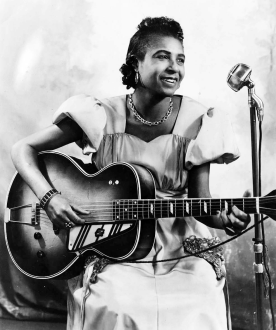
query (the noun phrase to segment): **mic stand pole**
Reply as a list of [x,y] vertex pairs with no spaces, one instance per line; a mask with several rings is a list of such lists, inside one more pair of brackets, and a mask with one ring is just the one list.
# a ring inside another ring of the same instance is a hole
[[[255,283],[256,303],[257,325],[257,330],[265,330],[264,323],[264,317],[263,313],[264,309],[263,271],[263,264],[262,262],[263,258],[262,254],[263,250],[263,242],[261,228],[261,224],[257,222],[261,219],[259,214],[254,214],[255,232],[255,238],[253,238],[254,243],[255,263],[254,261]],[[251,80],[248,87],[248,100],[250,109],[251,131],[252,164],[253,192],[254,197],[259,197],[261,193],[261,188],[259,184],[260,172],[259,174],[258,151],[257,140],[256,117],[256,112],[257,112],[259,121],[262,121],[263,117],[263,102],[255,93],[254,84]]]

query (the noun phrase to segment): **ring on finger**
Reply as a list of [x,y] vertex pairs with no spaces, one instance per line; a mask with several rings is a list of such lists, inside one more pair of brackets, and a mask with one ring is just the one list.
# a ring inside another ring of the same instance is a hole
[[65,227],[68,228],[72,228],[73,226],[74,225],[70,222],[66,222],[68,223],[65,223]]

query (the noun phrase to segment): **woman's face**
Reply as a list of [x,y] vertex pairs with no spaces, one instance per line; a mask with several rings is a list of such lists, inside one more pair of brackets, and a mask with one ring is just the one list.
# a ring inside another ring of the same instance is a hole
[[154,94],[157,94],[167,96],[172,96],[179,87],[185,74],[184,64],[185,60],[184,49],[180,41],[172,37],[158,37],[152,46],[147,49],[144,60],[138,62],[138,71],[139,71],[142,84],[150,91]]

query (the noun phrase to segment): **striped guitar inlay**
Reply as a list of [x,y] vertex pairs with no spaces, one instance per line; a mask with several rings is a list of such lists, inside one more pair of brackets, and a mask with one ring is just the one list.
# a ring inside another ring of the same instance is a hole
[[126,230],[130,229],[134,224],[133,222],[129,223],[125,223],[115,222],[117,223],[104,224],[98,223],[100,224],[90,224],[82,226],[78,226],[71,228],[69,236],[68,248],[71,252],[79,250],[84,248],[92,244],[100,241],[109,237],[113,237],[121,233]]

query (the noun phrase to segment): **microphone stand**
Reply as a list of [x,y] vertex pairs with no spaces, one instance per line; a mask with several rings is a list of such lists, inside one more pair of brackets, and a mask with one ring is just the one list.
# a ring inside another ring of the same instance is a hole
[[[245,86],[248,86],[248,101],[250,110],[251,132],[252,165],[253,193],[254,197],[260,197],[261,195],[260,177],[261,177],[258,153],[256,117],[258,117],[259,122],[262,122],[264,113],[263,111],[264,107],[262,100],[255,94],[254,83],[250,78],[250,75],[252,71],[250,67],[245,64],[239,63],[232,68],[227,77],[227,83],[231,89],[232,89],[236,92]],[[260,214],[255,214],[254,217],[255,231],[254,245],[255,260],[254,264],[255,280],[256,305],[257,323],[257,330],[265,330],[264,323],[264,309],[263,271],[264,273],[263,260],[263,241],[261,229],[261,225],[259,222],[260,218]]]
[[[255,94],[254,83],[249,78],[248,89],[248,100],[250,111],[251,133],[252,164],[253,192],[253,197],[260,197],[261,195],[260,178],[258,156],[257,136],[256,117],[256,112],[259,121],[263,121],[263,103],[261,99]],[[260,214],[254,214],[255,232],[255,236],[252,240],[254,241],[254,246],[255,260],[254,264],[255,280],[256,307],[257,323],[257,330],[265,330],[264,323],[264,317],[263,313],[264,309],[263,272],[263,243],[260,220]]]

